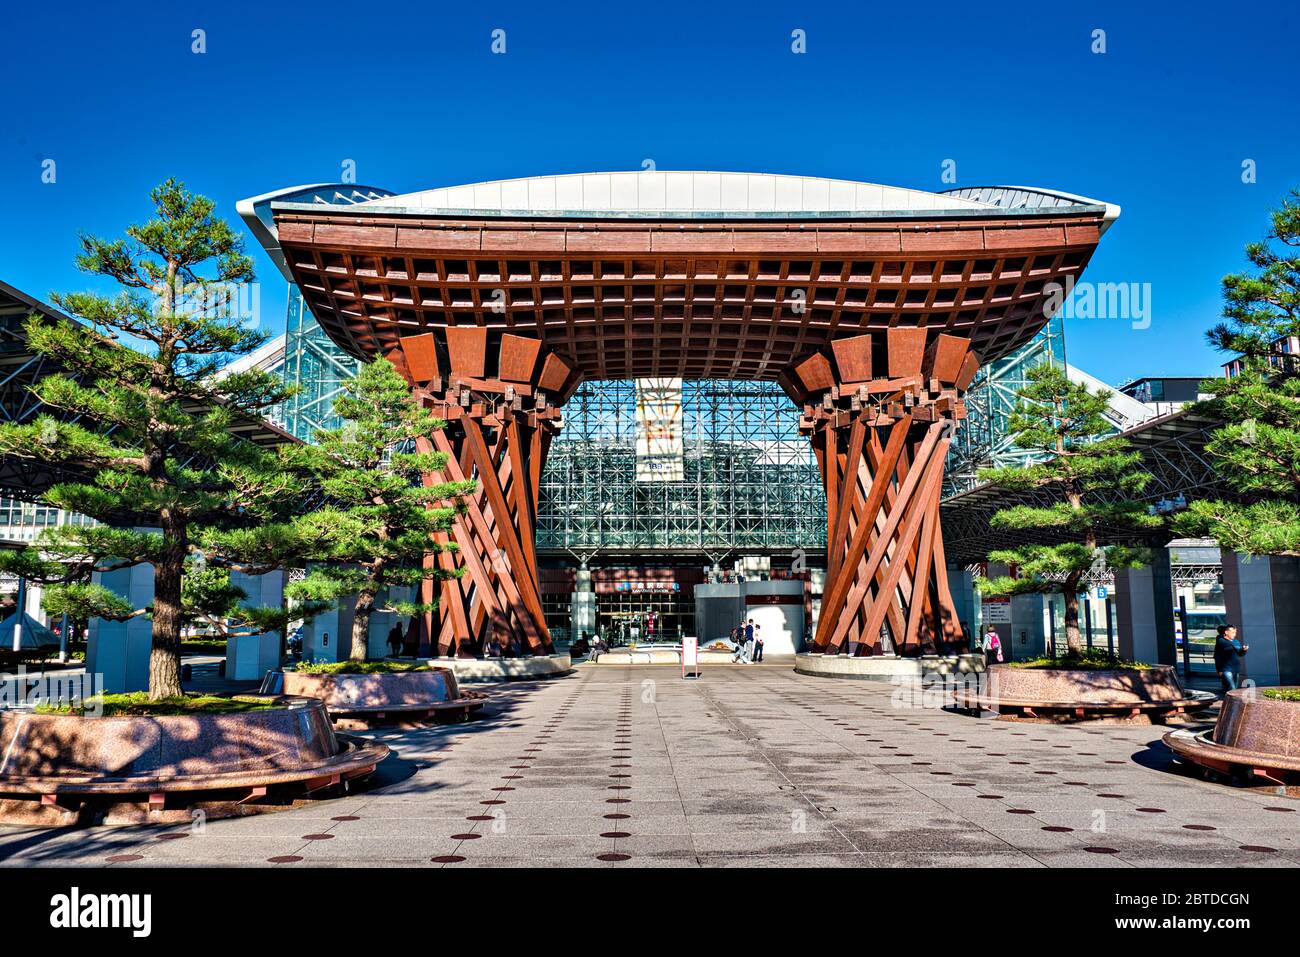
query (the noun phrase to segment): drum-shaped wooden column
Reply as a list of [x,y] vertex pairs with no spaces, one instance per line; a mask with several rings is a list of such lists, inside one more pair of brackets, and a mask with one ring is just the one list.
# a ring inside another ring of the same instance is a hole
[[465,511],[456,517],[451,532],[434,536],[442,546],[452,542],[456,548],[431,554],[426,561],[460,573],[459,578],[425,582],[420,601],[432,602],[437,592],[438,608],[416,623],[420,654],[479,656],[493,639],[521,654],[548,654],[552,646],[541,603],[534,535],[540,477],[548,449],[561,424],[558,406],[576,389],[580,376],[568,360],[544,350],[539,340],[511,334],[488,335],[486,328],[469,326],[406,337],[386,356],[412,385],[414,395],[448,425],[419,443],[420,451],[442,451],[449,457],[444,470],[424,477],[427,484],[476,478],[478,490],[464,498]]
[[873,356],[873,338],[869,334],[832,342],[830,349],[798,359],[780,379],[790,395],[803,403],[801,429],[812,441],[827,495],[827,572],[819,620],[811,651],[829,654],[872,655],[889,651],[905,655],[933,653],[962,635],[949,588],[939,512],[944,463],[953,434],[966,411],[959,397],[974,376],[979,363],[965,339],[940,334],[927,345],[926,329],[895,328],[874,343],[887,349],[885,357]]

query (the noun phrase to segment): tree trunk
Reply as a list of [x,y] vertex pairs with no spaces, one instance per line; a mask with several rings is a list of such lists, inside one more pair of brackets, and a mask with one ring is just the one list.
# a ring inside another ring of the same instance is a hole
[[1079,626],[1079,612],[1078,585],[1080,579],[1078,575],[1071,575],[1066,579],[1064,596],[1065,608],[1065,628],[1067,648],[1067,654],[1076,655],[1082,654],[1083,648],[1083,642]]
[[[1064,602],[1065,606],[1065,626],[1067,649],[1068,655],[1081,655],[1083,650],[1083,642],[1079,627],[1079,603],[1078,598],[1079,584],[1085,571],[1081,569],[1068,575],[1065,582]],[[1082,492],[1073,480],[1066,484],[1066,498],[1071,509],[1076,512],[1082,510]],[[1084,543],[1090,556],[1094,553],[1096,546],[1096,535],[1093,529],[1086,530]]]
[[183,695],[180,673],[180,637],[182,610],[181,590],[184,561],[184,546],[177,547],[173,544],[167,549],[164,559],[155,566],[152,637],[149,671],[149,700]]
[[363,591],[359,594],[355,605],[352,632],[350,659],[356,661],[365,661],[368,657],[368,642],[370,618],[374,603],[374,592]]

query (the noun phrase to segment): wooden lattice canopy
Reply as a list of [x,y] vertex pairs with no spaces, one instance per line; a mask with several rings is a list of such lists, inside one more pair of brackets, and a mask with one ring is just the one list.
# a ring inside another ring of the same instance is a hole
[[959,631],[948,590],[938,504],[944,452],[965,413],[960,396],[981,364],[1012,351],[1044,326],[1060,292],[1080,276],[1117,209],[1067,194],[1009,188],[974,188],[934,194],[825,180],[745,174],[651,173],[547,177],[397,196],[361,187],[316,187],[246,200],[240,210],[331,338],[356,357],[388,356],[405,372],[417,395],[451,421],[447,435],[433,440],[452,458],[446,478],[475,474],[481,486],[455,536],[467,577],[444,586],[439,614],[420,625],[426,651],[476,653],[495,637],[534,652],[551,647],[539,600],[533,536],[538,477],[562,404],[581,380],[655,377],[776,380],[803,408],[803,426],[817,453],[828,498],[828,579],[815,646],[830,653],[918,652],[955,639]]

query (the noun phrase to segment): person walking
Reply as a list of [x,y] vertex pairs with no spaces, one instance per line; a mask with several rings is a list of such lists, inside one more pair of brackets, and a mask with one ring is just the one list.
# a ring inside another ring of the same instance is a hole
[[403,635],[400,623],[395,622],[387,637],[387,642],[392,657],[398,657],[402,649],[403,641]]
[[986,664],[1003,661],[1003,653],[1000,638],[995,629],[996,628],[990,627],[984,636],[983,648]]
[[764,643],[761,633],[761,625],[756,624],[754,627],[754,662],[759,663],[763,661],[763,647]]
[[731,631],[732,640],[734,644],[734,650],[732,658],[732,662],[747,663],[745,636],[745,624],[743,620]]
[[753,619],[749,618],[745,627],[745,638],[746,658],[748,663],[753,663],[755,650],[755,629]]
[[1229,625],[1219,625],[1217,631],[1214,652],[1215,667],[1220,679],[1224,694],[1238,688],[1240,684],[1242,660],[1249,648],[1238,638],[1237,627]]

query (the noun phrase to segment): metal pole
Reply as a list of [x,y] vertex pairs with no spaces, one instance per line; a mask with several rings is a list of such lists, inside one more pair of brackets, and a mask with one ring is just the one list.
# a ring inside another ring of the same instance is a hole
[[22,634],[25,611],[26,595],[26,582],[25,577],[19,575],[17,584],[16,603],[12,642],[12,651],[16,653],[21,652],[22,642]]
[[1106,620],[1107,644],[1108,654],[1113,657],[1115,653],[1114,644],[1113,617],[1113,607],[1111,597],[1106,597]]
[[1179,594],[1178,601],[1182,635],[1183,676],[1185,680],[1190,678],[1190,636],[1188,631],[1187,620],[1186,598],[1185,594]]
[[69,613],[65,613],[62,618],[60,630],[60,646],[59,659],[61,663],[66,663],[68,659],[68,632],[70,625]]
[[1086,629],[1086,646],[1089,651],[1093,646],[1093,622],[1091,606],[1091,596],[1087,596],[1084,601],[1085,631]]
[[1055,607],[1050,595],[1047,596],[1048,614],[1049,622],[1048,627],[1047,646],[1046,650],[1048,657],[1055,657]]

